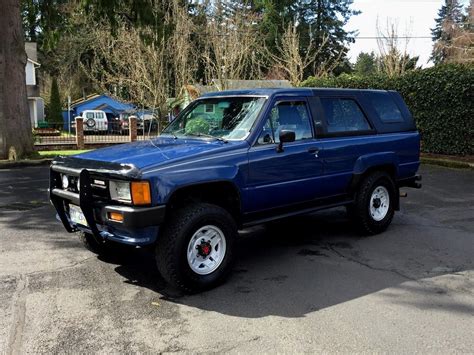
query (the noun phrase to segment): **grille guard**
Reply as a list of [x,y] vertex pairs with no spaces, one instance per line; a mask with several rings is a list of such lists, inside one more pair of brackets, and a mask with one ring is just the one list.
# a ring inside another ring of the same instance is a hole
[[[88,224],[93,236],[97,243],[102,243],[103,239],[98,229],[94,219],[94,213],[92,205],[93,199],[90,182],[90,172],[86,169],[82,169],[79,175],[80,179],[79,204],[80,207]],[[58,186],[57,177],[58,175],[54,176],[52,170],[50,172],[50,200],[55,208],[60,219],[66,230],[70,233],[78,231],[79,229],[71,225],[71,224],[66,214],[64,203],[62,198],[52,193],[53,189]]]

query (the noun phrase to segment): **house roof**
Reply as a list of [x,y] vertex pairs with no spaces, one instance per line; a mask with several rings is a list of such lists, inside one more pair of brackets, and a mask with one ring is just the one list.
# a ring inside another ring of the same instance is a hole
[[134,109],[134,105],[127,103],[121,101],[108,95],[104,94],[94,94],[88,96],[84,99],[74,101],[71,105],[71,109],[79,111],[90,110],[102,110],[114,113],[118,113],[133,109]]

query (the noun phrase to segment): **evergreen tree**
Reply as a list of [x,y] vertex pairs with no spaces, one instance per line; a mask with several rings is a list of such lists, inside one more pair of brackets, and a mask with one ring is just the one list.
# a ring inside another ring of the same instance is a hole
[[50,123],[60,123],[63,121],[62,114],[62,107],[59,89],[56,77],[53,77],[52,81],[50,97],[50,101],[48,107],[47,121]]
[[344,27],[352,16],[361,13],[352,9],[353,0],[334,1],[326,0],[308,0],[299,5],[298,13],[301,24],[302,37],[306,37],[306,44],[303,40],[303,49],[311,39],[319,46],[324,43],[324,37],[327,36],[327,41],[315,61],[315,65],[337,59],[343,64],[349,49],[348,44],[354,42],[355,31],[346,31]]
[[445,0],[445,5],[444,3],[438,12],[438,16],[435,20],[436,24],[435,28],[431,29],[432,39],[435,42],[431,58],[436,65],[442,62],[446,59],[446,47],[450,45],[452,40],[453,27],[461,25],[463,21],[462,6],[457,0]]
[[359,76],[368,76],[376,73],[377,69],[376,58],[374,52],[369,53],[361,52],[358,56],[356,62],[354,66],[354,73]]

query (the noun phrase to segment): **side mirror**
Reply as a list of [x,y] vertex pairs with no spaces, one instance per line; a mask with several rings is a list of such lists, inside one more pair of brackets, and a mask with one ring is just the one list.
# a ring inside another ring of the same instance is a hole
[[277,152],[283,152],[283,143],[285,143],[294,142],[296,138],[295,132],[290,130],[281,130],[279,134],[279,144],[277,148]]

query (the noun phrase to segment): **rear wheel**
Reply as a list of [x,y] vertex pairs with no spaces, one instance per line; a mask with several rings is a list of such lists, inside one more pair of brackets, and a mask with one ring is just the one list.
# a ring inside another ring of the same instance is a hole
[[348,211],[358,226],[362,233],[371,235],[380,233],[386,230],[390,224],[393,218],[395,209],[394,207],[396,196],[396,187],[391,177],[387,173],[381,172],[375,172],[366,177],[362,182],[356,195],[355,202],[353,206],[348,207]]
[[234,245],[237,234],[237,227],[235,221],[225,209],[215,205],[204,203],[197,203],[182,208],[176,211],[164,228],[158,239],[156,247],[156,256],[158,269],[165,280],[171,284],[189,293],[197,292],[212,288],[223,282],[230,273],[234,257]]

